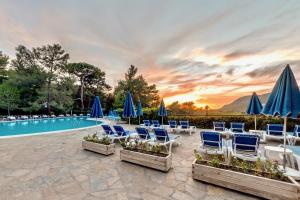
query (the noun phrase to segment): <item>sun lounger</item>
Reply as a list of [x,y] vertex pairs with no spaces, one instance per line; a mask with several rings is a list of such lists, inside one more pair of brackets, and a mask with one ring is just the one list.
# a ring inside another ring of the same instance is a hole
[[268,124],[267,127],[266,133],[266,137],[267,141],[269,139],[282,140],[284,139],[283,128],[283,124]]
[[[155,137],[155,141],[154,143],[158,143],[163,146],[165,147],[168,152],[171,152],[172,146],[175,143],[179,144],[180,143],[176,140],[181,136],[174,135],[172,134],[168,134],[167,130],[160,128],[155,128],[154,131]],[[169,151],[167,147],[167,146],[169,145]],[[154,144],[152,143],[154,142],[150,142],[150,144]]]
[[152,128],[160,128],[161,126],[159,122],[159,120],[153,120],[151,121],[152,123]]
[[244,127],[245,123],[238,123],[234,122],[232,123],[231,124],[230,131],[233,133],[244,133],[245,132]]
[[125,139],[129,136],[124,136],[126,135],[122,136],[117,133],[118,132],[113,131],[113,130],[109,125],[103,124],[101,125],[104,131],[104,135],[105,135],[109,137],[114,141],[117,140],[122,141],[120,140]]
[[130,135],[135,133],[135,131],[131,131],[125,130],[122,126],[118,125],[114,125],[113,127],[118,135],[121,136],[126,136],[126,137],[130,136]]
[[179,132],[188,132],[190,135],[194,132],[196,132],[196,128],[195,126],[191,126],[189,125],[189,121],[179,121],[179,125],[177,129]]
[[215,154],[224,155],[224,157],[227,157],[226,144],[222,138],[220,133],[219,132],[211,131],[201,131],[200,133],[201,143],[200,148],[200,152],[210,154]]
[[176,120],[169,120],[168,123],[170,125],[166,126],[167,130],[172,131],[173,132],[177,130],[177,124]]
[[259,136],[250,134],[234,134],[231,143],[233,144],[228,144],[228,151],[230,152],[231,156],[241,159],[255,162],[259,156],[261,158],[263,159],[259,150]]
[[143,127],[136,127],[136,131],[140,139],[140,140],[144,141],[148,141],[155,138],[153,137],[155,136],[150,135],[150,134],[147,128]]
[[150,120],[143,120],[143,124],[140,124],[141,127],[151,128],[151,124]]
[[225,131],[225,122],[213,122],[214,130],[214,131],[218,131],[223,132]]

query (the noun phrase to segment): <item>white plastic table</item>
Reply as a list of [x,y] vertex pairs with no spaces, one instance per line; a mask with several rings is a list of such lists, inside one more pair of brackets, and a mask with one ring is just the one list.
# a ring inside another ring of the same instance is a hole
[[[265,146],[265,157],[268,159],[273,160],[274,160],[274,158],[272,159],[272,153],[273,155],[275,154],[276,159],[281,160],[283,160],[283,156],[282,156],[284,152],[284,148],[277,146]],[[289,165],[293,168],[295,168],[295,163],[293,153],[294,152],[289,149],[286,149],[286,158]]]

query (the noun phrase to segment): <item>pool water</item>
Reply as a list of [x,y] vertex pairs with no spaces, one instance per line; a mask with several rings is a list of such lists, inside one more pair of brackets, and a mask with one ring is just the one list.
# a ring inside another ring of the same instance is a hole
[[0,122],[0,138],[3,136],[11,136],[22,135],[35,134],[47,132],[60,131],[75,129],[93,126],[101,124],[101,122],[97,122],[92,120],[87,120],[87,118],[85,117],[70,117],[68,118],[60,118],[48,119],[26,120],[21,121],[5,122]]

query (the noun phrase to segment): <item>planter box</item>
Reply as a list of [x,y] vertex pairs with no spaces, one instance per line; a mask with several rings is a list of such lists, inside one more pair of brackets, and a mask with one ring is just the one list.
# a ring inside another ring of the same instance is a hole
[[292,183],[289,183],[270,179],[253,175],[246,174],[229,170],[222,169],[208,166],[199,164],[196,164],[196,159],[192,165],[192,171],[193,179],[202,181],[234,190],[265,198],[268,199],[277,200],[281,199],[288,200],[300,200],[300,185],[295,181],[291,177],[290,179]]
[[115,153],[115,144],[106,145],[93,142],[91,142],[83,140],[82,143],[82,147],[83,149],[91,151],[105,155],[109,155]]
[[172,156],[170,155],[163,157],[147,154],[123,149],[121,150],[120,151],[120,159],[123,161],[125,161],[140,165],[155,169],[160,170],[166,172],[171,168],[172,162]]

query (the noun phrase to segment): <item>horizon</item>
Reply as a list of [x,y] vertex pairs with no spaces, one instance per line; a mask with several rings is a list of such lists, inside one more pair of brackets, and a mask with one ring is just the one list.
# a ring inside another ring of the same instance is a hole
[[[215,109],[232,102],[240,97],[250,95],[254,92],[260,95],[270,92],[280,74],[286,65],[290,64],[299,83],[300,77],[300,48],[298,44],[300,40],[297,34],[300,30],[299,11],[300,3],[296,1],[265,1],[258,3],[254,1],[221,1],[217,3],[201,1],[190,1],[186,2],[176,1],[169,2],[153,1],[137,1],[123,2],[113,1],[105,2],[89,1],[89,3],[70,1],[49,1],[37,2],[32,0],[24,2],[11,2],[7,0],[2,0],[0,11],[0,35],[2,39],[0,43],[1,51],[13,58],[15,47],[22,44],[30,48],[50,43],[59,43],[71,56],[71,62],[88,62],[98,67],[106,73],[106,78],[109,84],[114,87],[124,74],[131,64],[136,66],[150,84],[156,84],[161,96],[167,105],[175,101],[183,102],[192,101],[199,107],[207,105]],[[60,9],[65,7],[69,9]]]

